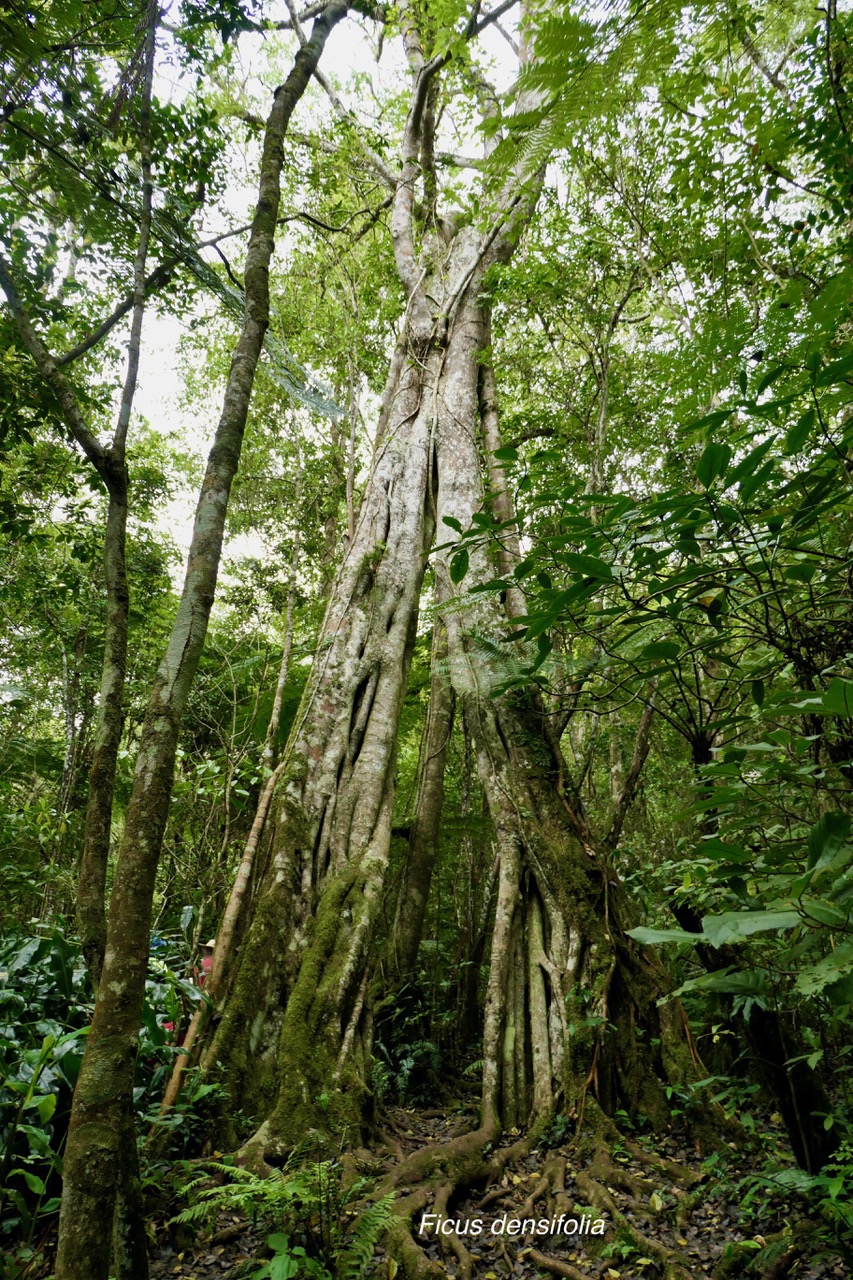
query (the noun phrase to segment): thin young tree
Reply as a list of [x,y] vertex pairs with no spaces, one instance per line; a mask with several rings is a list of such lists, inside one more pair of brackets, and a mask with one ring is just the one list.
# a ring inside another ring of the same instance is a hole
[[0,281],[24,345],[61,409],[65,424],[102,481],[108,496],[103,555],[106,602],[104,648],[82,852],[77,885],[77,920],[83,952],[95,989],[98,985],[106,940],[105,897],[116,767],[124,720],[123,697],[127,660],[129,601],[126,559],[129,478],[126,457],[127,438],[137,384],[147,287],[146,272],[152,228],[151,103],[158,11],[155,3],[148,3],[142,19],[142,38],[134,60],[139,62],[137,93],[131,98],[130,111],[136,106],[140,173],[137,245],[134,264],[130,330],[124,383],[112,439],[106,445],[97,439],[66,368],[75,353],[57,358],[49,350],[33,324],[18,289],[11,264],[0,255]]
[[132,1084],[145,986],[154,885],[168,809],[179,731],[186,701],[201,654],[215,592],[231,484],[237,470],[257,366],[269,320],[269,266],[275,242],[285,135],[292,112],[307,86],[332,29],[347,14],[346,0],[334,0],[314,21],[311,37],[299,51],[285,83],[276,90],[265,130],[258,185],[258,198],[248,245],[244,276],[245,308],[241,332],[234,351],[219,420],[200,493],[182,593],[167,649],[157,672],[141,734],[131,794],[110,903],[106,951],[95,1010],[73,1102],[64,1163],[64,1180],[56,1270],[57,1280],[101,1280],[109,1271],[110,1241],[102,1225],[112,1219],[126,1120],[132,1109]]

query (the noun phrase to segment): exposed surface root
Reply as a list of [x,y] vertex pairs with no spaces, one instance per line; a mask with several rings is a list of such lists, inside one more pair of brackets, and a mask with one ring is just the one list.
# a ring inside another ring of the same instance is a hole
[[[744,1172],[743,1152],[729,1149],[733,1176],[728,1184],[710,1181],[691,1141],[663,1133],[652,1150],[623,1136],[608,1122],[597,1121],[580,1148],[569,1133],[565,1144],[549,1150],[528,1135],[512,1134],[505,1146],[476,1123],[472,1109],[447,1115],[400,1110],[385,1119],[374,1152],[361,1148],[342,1157],[342,1182],[351,1189],[365,1175],[373,1180],[370,1201],[393,1192],[392,1212],[365,1276],[373,1280],[541,1280],[548,1275],[574,1280],[797,1280],[849,1280],[844,1263],[813,1257],[814,1224],[803,1222],[781,1231],[782,1221],[761,1224],[766,1235],[749,1236],[739,1224],[736,1185]],[[262,1260],[263,1235],[246,1224],[243,1237],[223,1220],[217,1232],[191,1250],[185,1241],[165,1249],[152,1268],[153,1280],[211,1280],[230,1270],[225,1261],[230,1256]]]
[[535,1265],[552,1274],[565,1277],[569,1280],[588,1280],[588,1274],[580,1271],[571,1264],[542,1253],[532,1248],[527,1256]]

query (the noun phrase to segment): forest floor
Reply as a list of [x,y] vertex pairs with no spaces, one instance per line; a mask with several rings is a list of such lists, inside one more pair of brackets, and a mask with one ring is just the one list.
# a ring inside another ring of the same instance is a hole
[[[675,1135],[616,1146],[608,1152],[612,1176],[603,1184],[621,1224],[614,1223],[612,1212],[587,1208],[590,1185],[588,1171],[572,1148],[572,1135],[555,1128],[544,1143],[509,1166],[498,1181],[460,1196],[449,1210],[465,1249],[458,1251],[432,1230],[417,1231],[421,1215],[416,1214],[411,1227],[424,1253],[448,1276],[464,1280],[466,1266],[473,1280],[495,1280],[560,1275],[572,1280],[657,1280],[664,1274],[663,1251],[654,1256],[653,1245],[680,1257],[693,1280],[735,1280],[741,1276],[789,1277],[793,1280],[850,1280],[850,1268],[836,1256],[813,1249],[787,1251],[788,1240],[753,1273],[747,1263],[791,1222],[796,1245],[801,1213],[793,1205],[775,1204],[772,1212],[763,1208],[760,1195],[745,1213],[741,1180],[760,1166],[760,1158],[729,1143],[710,1168],[694,1145]],[[251,1276],[269,1254],[264,1245],[265,1232],[234,1215],[221,1215],[214,1228],[191,1243],[176,1238],[166,1223],[159,1224],[152,1264],[152,1280],[182,1277],[193,1280],[213,1280],[224,1275]],[[394,1164],[426,1144],[440,1143],[473,1126],[474,1111],[441,1112],[399,1108],[387,1113],[383,1146],[354,1153],[358,1172],[381,1177],[393,1170]],[[649,1190],[649,1166],[639,1155],[639,1145],[686,1173],[682,1183],[662,1178],[658,1189],[638,1197],[639,1183]],[[588,1228],[599,1218],[605,1219],[604,1236],[543,1229],[540,1222],[551,1228],[555,1190],[557,1213],[567,1211]],[[367,1276],[392,1280],[399,1268],[379,1245]],[[512,1219],[535,1220],[539,1231],[512,1234]],[[752,1241],[729,1267],[722,1266],[728,1247]],[[632,1228],[651,1245],[644,1250],[628,1238]]]

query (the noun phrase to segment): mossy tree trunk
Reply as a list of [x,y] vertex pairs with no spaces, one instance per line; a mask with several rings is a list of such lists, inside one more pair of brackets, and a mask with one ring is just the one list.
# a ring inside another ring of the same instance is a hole
[[[437,76],[451,54],[425,55],[414,11],[404,2],[399,19],[413,85],[393,198],[391,229],[397,272],[407,299],[402,334],[387,382],[371,474],[351,545],[331,593],[312,675],[287,748],[272,830],[272,855],[237,977],[206,1063],[216,1063],[233,1099],[266,1109],[266,1118],[245,1149],[251,1159],[277,1158],[316,1127],[357,1138],[371,1109],[368,1079],[372,1036],[371,985],[374,942],[389,860],[396,741],[426,558],[436,526],[435,444],[441,421],[448,413],[475,427],[482,327],[469,331],[469,309],[489,265],[510,254],[541,184],[519,168],[495,202],[493,223],[484,229],[437,216],[433,145]],[[429,204],[424,224],[416,230],[416,188],[421,179]],[[533,101],[522,91],[517,106],[523,112]],[[466,35],[475,36],[482,26],[473,18]]]
[[[486,502],[480,429],[494,445],[496,428],[495,388],[482,364],[488,333],[482,290],[485,271],[509,257],[538,193],[540,176],[514,172],[489,230],[432,217],[417,249],[413,227],[415,182],[429,165],[430,85],[442,59],[424,60],[412,14],[406,8],[401,23],[414,86],[391,220],[397,268],[408,299],[403,336],[388,381],[373,469],[352,544],[331,595],[312,678],[288,746],[276,806],[272,858],[234,991],[228,1001],[213,1050],[234,1099],[264,1104],[266,1118],[243,1152],[252,1160],[278,1159],[314,1129],[356,1141],[369,1118],[374,944],[389,858],[395,744],[426,553],[435,528],[467,527]],[[446,549],[435,563],[453,687],[472,733],[480,776],[496,835],[499,875],[484,1026],[483,1133],[550,1115],[561,1098],[580,1110],[590,1094],[605,1108],[665,1114],[662,1079],[684,1079],[691,1067],[689,1044],[677,1012],[659,1012],[656,1001],[668,986],[663,969],[626,937],[631,913],[602,841],[593,841],[579,805],[572,807],[562,755],[543,711],[527,694],[494,700],[495,661],[508,626],[496,596],[480,595],[474,607],[461,597],[495,575],[486,550],[476,552],[464,584],[453,583]],[[500,488],[500,475],[490,467],[490,489]],[[251,1091],[260,1077],[263,1097]]]
[[[472,549],[468,573],[459,585],[450,579],[451,548],[437,554],[436,572],[453,607],[445,611],[451,678],[474,737],[480,779],[488,800],[500,861],[498,898],[493,928],[484,1027],[483,1126],[487,1129],[544,1121],[560,1105],[579,1114],[592,1097],[608,1113],[620,1108],[662,1118],[667,1112],[663,1082],[687,1079],[694,1067],[691,1046],[678,1007],[657,1008],[657,999],[668,990],[667,974],[654,956],[645,954],[625,933],[633,922],[630,907],[609,856],[606,840],[593,838],[578,798],[572,794],[565,763],[545,708],[527,691],[493,696],[503,673],[500,656],[509,630],[506,613],[493,592],[467,596],[470,588],[494,579],[496,566],[488,548]],[[468,529],[487,502],[478,432],[479,415],[490,399],[478,394],[475,354],[485,347],[488,331],[482,300],[470,294],[460,324],[470,355],[457,348],[456,396],[436,424],[437,523],[449,519]],[[494,446],[494,425],[482,435]]]
[[438,853],[444,793],[444,778],[448,746],[454,722],[454,693],[446,671],[447,644],[444,625],[437,618],[433,632],[429,702],[422,738],[417,785],[406,859],[403,870],[389,950],[391,970],[398,982],[406,981],[415,971],[433,874]]
[[385,885],[390,850],[396,743],[427,555],[435,533],[434,438],[437,406],[456,396],[447,374],[459,330],[442,323],[460,283],[477,263],[479,239],[468,233],[434,240],[409,305],[407,322],[388,380],[372,469],[353,538],[331,594],[312,674],[288,745],[270,826],[273,849],[233,989],[227,1001],[211,1053],[232,1096],[273,1105],[256,1143],[267,1155],[283,1149],[324,1118],[320,1099],[333,1095],[340,1114],[325,1119],[357,1135],[369,1099],[366,1081],[371,1039],[370,974],[378,914]]
[[275,94],[264,137],[257,204],[247,251],[243,324],[227,380],[223,407],[211,449],[197,507],[184,586],[169,641],[155,678],[143,727],[111,899],[106,947],[93,1018],[73,1100],[64,1161],[64,1177],[56,1268],[56,1280],[106,1280],[110,1259],[110,1226],[122,1171],[145,986],[155,878],[169,806],[178,736],[188,695],[202,650],[215,592],[230,491],[239,460],[257,366],[269,320],[268,275],[279,211],[283,140],[292,111],[307,86],[332,27],[347,11],[346,0],[334,0],[315,23],[310,41],[298,52],[293,70]]
[[[361,984],[360,959],[369,937],[388,858],[397,726],[415,632],[418,604],[432,524],[427,497],[431,456],[429,402],[441,359],[407,331],[389,375],[372,468],[353,537],[331,593],[312,672],[285,751],[268,826],[267,868],[234,979],[208,1060],[217,1064],[234,1097],[248,1097],[252,1106],[275,1095],[280,1039],[306,1058],[315,1053],[325,1000],[331,1022],[351,1017]],[[323,897],[336,903],[332,919],[324,915]]]

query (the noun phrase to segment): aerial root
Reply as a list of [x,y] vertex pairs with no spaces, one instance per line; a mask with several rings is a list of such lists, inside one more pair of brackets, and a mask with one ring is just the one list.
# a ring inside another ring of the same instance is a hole
[[[500,1182],[509,1166],[529,1155],[536,1138],[531,1133],[506,1147],[490,1149],[499,1135],[494,1127],[482,1126],[464,1134],[417,1149],[386,1174],[375,1196],[395,1192],[401,1197],[394,1206],[387,1240],[407,1280],[433,1280],[447,1271],[426,1255],[413,1230],[413,1214],[431,1204],[438,1223],[447,1222],[450,1202],[459,1191],[473,1185]],[[613,1226],[656,1263],[664,1280],[694,1280],[689,1257],[647,1235],[642,1226],[656,1219],[648,1199],[663,1182],[680,1204],[692,1200],[703,1177],[677,1162],[649,1152],[623,1136],[609,1120],[597,1132],[587,1168],[573,1174],[578,1197],[610,1218]],[[566,1192],[567,1157],[551,1151],[518,1212],[522,1219],[535,1216],[535,1206],[542,1200],[548,1201],[548,1216],[573,1211],[574,1195]],[[573,1280],[586,1280],[581,1271],[569,1263],[535,1249],[533,1235],[526,1237],[524,1257],[544,1271]],[[455,1257],[459,1280],[474,1280],[476,1260],[456,1231],[437,1237],[445,1255]],[[629,1169],[613,1159],[607,1146],[617,1145],[645,1170],[659,1174],[657,1179]],[[510,1186],[494,1186],[475,1206],[479,1211],[513,1194]],[[630,1218],[617,1206],[615,1188],[627,1193],[632,1199]]]
[[[388,1175],[375,1195],[381,1196],[413,1183],[416,1188],[393,1205],[391,1222],[386,1230],[386,1235],[407,1280],[433,1280],[437,1277],[446,1277],[445,1270],[429,1258],[417,1241],[412,1230],[412,1216],[434,1197],[433,1211],[440,1222],[446,1219],[450,1199],[457,1189],[487,1177],[493,1161],[484,1159],[484,1151],[497,1135],[494,1127],[483,1126],[441,1143],[434,1143],[415,1151]],[[460,1280],[472,1280],[474,1260],[455,1232],[448,1235],[440,1232],[439,1239],[442,1247],[453,1252],[459,1264]]]
[[524,1203],[519,1215],[524,1219],[531,1216],[535,1203],[543,1197],[547,1192],[560,1193],[565,1191],[565,1179],[566,1159],[552,1152],[547,1157],[538,1181],[531,1191]]
[[613,1160],[603,1147],[599,1146],[589,1167],[589,1173],[596,1181],[619,1188],[631,1197],[636,1207],[641,1207],[643,1200],[648,1198],[657,1188],[657,1183],[653,1180],[632,1173],[621,1164]]
[[700,1174],[680,1163],[647,1151],[637,1143],[629,1139],[623,1139],[626,1151],[639,1163],[663,1175],[672,1183],[685,1188],[693,1188],[704,1180],[704,1175]]
[[407,1280],[446,1280],[446,1274],[443,1268],[429,1258],[415,1240],[411,1227],[411,1221],[414,1214],[425,1207],[430,1198],[431,1188],[425,1185],[393,1204],[392,1216],[385,1228],[385,1233],[393,1257],[400,1263]]
[[398,1162],[402,1162],[405,1158],[405,1153],[401,1142],[392,1132],[387,1129],[381,1129],[378,1136],[382,1144],[387,1150]]

